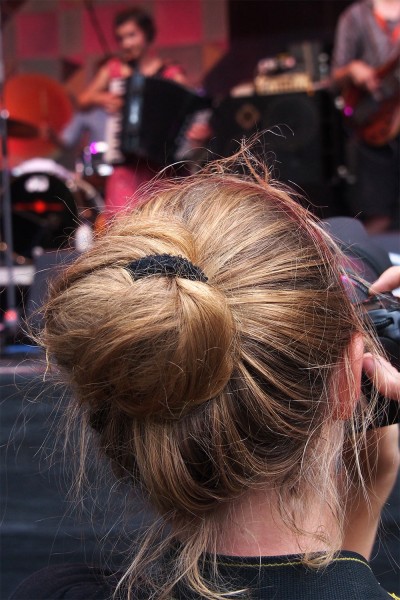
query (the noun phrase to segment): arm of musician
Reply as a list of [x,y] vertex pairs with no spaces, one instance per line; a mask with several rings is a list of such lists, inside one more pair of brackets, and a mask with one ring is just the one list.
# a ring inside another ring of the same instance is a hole
[[109,75],[107,68],[103,67],[98,72],[93,80],[86,89],[82,92],[78,98],[78,104],[81,109],[87,109],[96,106],[100,106],[110,113],[114,113],[121,109],[122,105],[122,98],[108,91]]
[[341,67],[339,67],[333,70],[332,75],[333,82],[337,84],[341,88],[345,87],[346,85],[351,84],[364,89],[372,93],[379,88],[379,81],[375,69],[366,63],[360,60],[354,60]]
[[172,77],[173,81],[182,85],[189,86],[189,83],[185,74],[181,71],[182,72],[177,71],[175,75]]
[[189,125],[185,134],[187,140],[193,148],[198,148],[206,143],[213,135],[213,129],[211,125],[211,119],[212,113],[211,109],[203,109],[194,113],[192,117]]
[[54,145],[61,149],[65,149],[69,147],[68,145],[64,144],[60,137],[57,133],[47,122],[44,122],[39,125],[38,129],[39,133],[39,138],[44,141],[49,142]]
[[341,89],[351,85],[363,88],[372,91],[376,88],[378,84],[374,70],[370,65],[363,61],[358,59],[360,45],[364,37],[365,24],[356,12],[352,11],[345,11],[340,17],[336,28],[332,60],[331,77],[334,83]]
[[213,133],[213,129],[209,123],[199,123],[193,122],[186,133],[187,139],[197,145],[205,142],[211,137]]
[[73,147],[79,139],[82,133],[82,128],[76,121],[74,116],[70,123],[59,133],[47,123],[41,123],[39,126],[39,138],[52,144],[62,151],[67,150]]
[[185,73],[183,69],[179,64],[171,63],[164,69],[163,73],[163,77],[185,86],[187,87],[191,87]]

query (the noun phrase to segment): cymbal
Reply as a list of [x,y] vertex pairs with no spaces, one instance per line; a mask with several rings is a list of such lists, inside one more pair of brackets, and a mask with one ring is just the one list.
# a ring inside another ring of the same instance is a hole
[[22,162],[37,157],[53,157],[58,149],[52,140],[45,139],[45,136],[40,134],[40,124],[44,124],[58,134],[70,120],[73,113],[72,102],[66,90],[62,84],[45,75],[32,73],[20,73],[7,80],[4,89],[4,103],[13,119],[38,126],[39,134],[33,137],[10,137],[8,148],[11,167],[16,166]]
[[38,136],[39,132],[37,127],[33,125],[23,121],[17,119],[9,118],[7,121],[7,132],[9,137],[22,138],[34,138]]

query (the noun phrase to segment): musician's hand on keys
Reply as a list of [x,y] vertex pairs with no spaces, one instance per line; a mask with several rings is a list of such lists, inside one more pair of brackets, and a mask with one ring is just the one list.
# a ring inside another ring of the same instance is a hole
[[379,87],[380,83],[379,79],[376,75],[375,69],[366,63],[359,60],[355,60],[350,63],[349,68],[349,73],[350,77],[355,85],[364,88],[370,92],[376,91]]
[[193,123],[189,128],[186,133],[187,139],[193,142],[201,143],[209,139],[212,135],[213,131],[210,125],[206,123]]
[[122,109],[123,101],[121,97],[110,92],[106,91],[101,94],[101,103],[106,111],[109,113],[115,113]]

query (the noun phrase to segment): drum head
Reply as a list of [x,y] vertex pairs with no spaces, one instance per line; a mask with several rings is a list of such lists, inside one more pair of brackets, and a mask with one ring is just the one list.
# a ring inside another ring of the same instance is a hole
[[36,247],[46,250],[54,250],[68,245],[68,240],[76,227],[78,217],[74,196],[65,183],[53,175],[43,172],[33,172],[19,176],[11,183],[11,194],[14,252],[28,258],[32,258],[33,251]]

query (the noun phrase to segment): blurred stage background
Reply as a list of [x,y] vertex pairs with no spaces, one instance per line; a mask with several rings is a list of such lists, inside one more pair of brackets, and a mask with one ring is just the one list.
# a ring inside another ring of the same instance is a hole
[[[282,122],[296,131],[296,137],[286,146],[276,136],[267,140],[268,152],[278,157],[278,175],[304,190],[317,213],[324,217],[347,214],[346,200],[352,185],[344,155],[341,116],[335,105],[335,98],[320,84],[327,75],[337,17],[351,1],[339,0],[150,0],[134,3],[116,0],[1,0],[2,44],[4,49],[5,105],[12,118],[34,128],[46,117],[59,132],[72,113],[72,99],[84,88],[94,74],[99,59],[116,48],[112,32],[113,14],[132,4],[142,5],[154,15],[158,31],[155,49],[159,55],[182,63],[192,84],[210,95],[214,102],[216,134],[210,148],[222,156],[232,150],[232,141]],[[1,598],[5,598],[23,577],[44,566],[65,561],[95,561],[100,557],[101,539],[120,510],[121,496],[112,494],[110,514],[103,518],[101,509],[107,498],[99,496],[94,505],[88,500],[80,519],[71,515],[71,503],[65,497],[72,480],[62,469],[60,448],[53,454],[57,425],[55,408],[63,391],[43,382],[42,359],[7,355],[0,360],[1,424],[2,461],[1,466],[2,533],[1,544]],[[55,177],[54,185],[61,183],[71,205],[65,204],[74,224],[74,204],[90,199],[90,208],[96,212],[99,206],[91,181],[76,184],[75,173],[62,171],[71,168],[71,158],[34,136],[18,135],[8,140],[10,167],[14,169],[30,159],[40,157],[42,170]],[[278,56],[281,52],[297,56],[301,75],[305,67],[315,86],[312,93],[290,91],[252,96],[256,67],[261,58]],[[374,553],[373,568],[381,584],[390,591],[398,591],[400,555],[398,514],[400,505],[398,485],[386,510]],[[19,225],[21,251],[16,258],[18,303],[26,302],[37,267],[31,252],[34,241],[29,230]],[[130,532],[151,516],[137,499],[132,503]],[[1,310],[7,309],[7,273],[0,267]],[[394,235],[382,239],[388,250],[400,252],[398,236]],[[33,76],[30,94],[17,82]],[[124,527],[119,523],[112,532],[111,541],[116,540]],[[40,95],[41,77],[45,78],[45,96]],[[45,258],[40,270],[51,268],[52,258],[45,267]],[[102,28],[100,37],[93,14]],[[22,175],[16,174],[12,180],[21,182]],[[43,159],[54,161],[50,166]]]

